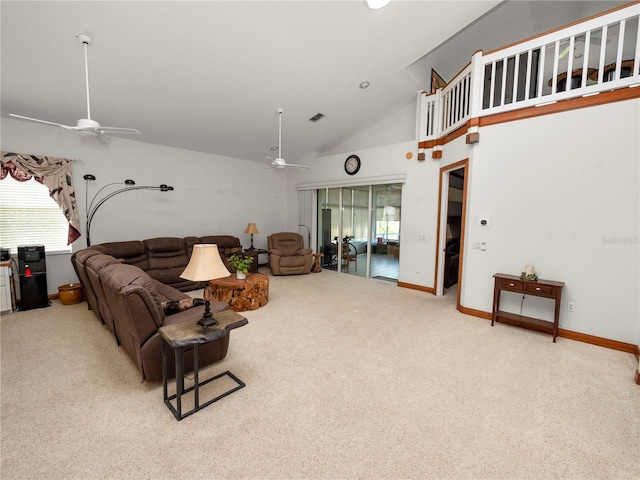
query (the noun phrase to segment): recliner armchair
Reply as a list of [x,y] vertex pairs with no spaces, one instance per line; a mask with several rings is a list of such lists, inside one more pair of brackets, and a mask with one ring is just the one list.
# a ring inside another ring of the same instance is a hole
[[273,275],[287,275],[306,274],[310,273],[313,261],[312,249],[308,248],[304,248],[304,241],[302,235],[294,232],[282,232],[275,233],[267,237],[268,245],[268,256],[269,266]]

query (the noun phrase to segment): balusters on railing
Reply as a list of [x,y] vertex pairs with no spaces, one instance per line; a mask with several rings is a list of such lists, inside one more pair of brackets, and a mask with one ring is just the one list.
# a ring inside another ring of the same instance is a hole
[[622,60],[623,49],[625,28],[626,20],[622,19],[619,25],[618,42],[616,60],[616,66],[615,75],[613,79],[617,80],[621,78]]
[[432,140],[443,136],[463,125],[468,119],[505,112],[640,84],[640,3],[635,3],[552,32],[486,54],[480,51],[474,53],[471,63],[442,89],[432,94],[424,94],[420,101],[420,140]]
[[597,83],[602,85],[604,77],[604,72],[606,49],[606,45],[608,26],[604,25],[602,28],[601,44],[600,49],[600,54],[598,66],[598,78]]
[[437,138],[439,134],[438,127],[438,94],[429,94],[426,92],[420,92],[420,120],[419,141],[425,141]]
[[443,135],[457,128],[466,121],[471,112],[471,103],[470,99],[471,91],[471,65],[469,65],[459,74],[442,90],[442,121],[440,134]]
[[525,82],[525,95],[524,99],[530,99],[531,80],[532,62],[533,54],[533,50],[529,49],[527,53],[527,70]]

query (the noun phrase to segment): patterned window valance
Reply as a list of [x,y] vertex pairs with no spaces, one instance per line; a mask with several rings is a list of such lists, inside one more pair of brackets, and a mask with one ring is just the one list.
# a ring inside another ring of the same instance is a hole
[[48,188],[51,196],[58,204],[69,222],[68,245],[74,242],[81,234],[78,212],[71,168],[72,161],[67,159],[13,153],[0,151],[0,180],[10,175],[17,181],[27,181],[33,177]]

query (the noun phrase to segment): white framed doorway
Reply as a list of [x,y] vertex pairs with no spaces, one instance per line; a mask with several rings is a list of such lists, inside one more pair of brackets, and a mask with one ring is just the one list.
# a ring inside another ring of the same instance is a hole
[[465,159],[458,162],[440,168],[438,219],[438,234],[436,248],[436,267],[435,290],[436,295],[443,296],[445,288],[452,288],[455,284],[457,289],[456,298],[457,307],[460,307],[460,296],[462,284],[463,260],[465,234],[467,197],[469,170],[469,159]]

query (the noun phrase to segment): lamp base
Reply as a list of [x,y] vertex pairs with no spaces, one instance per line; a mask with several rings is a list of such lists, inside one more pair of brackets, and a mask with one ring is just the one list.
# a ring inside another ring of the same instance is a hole
[[209,317],[203,316],[197,323],[203,327],[205,328],[211,326],[219,324],[219,322],[213,318],[214,317],[210,315]]
[[212,315],[210,309],[210,301],[206,299],[205,304],[205,311],[201,319],[196,322],[204,328],[215,325],[219,323]]

